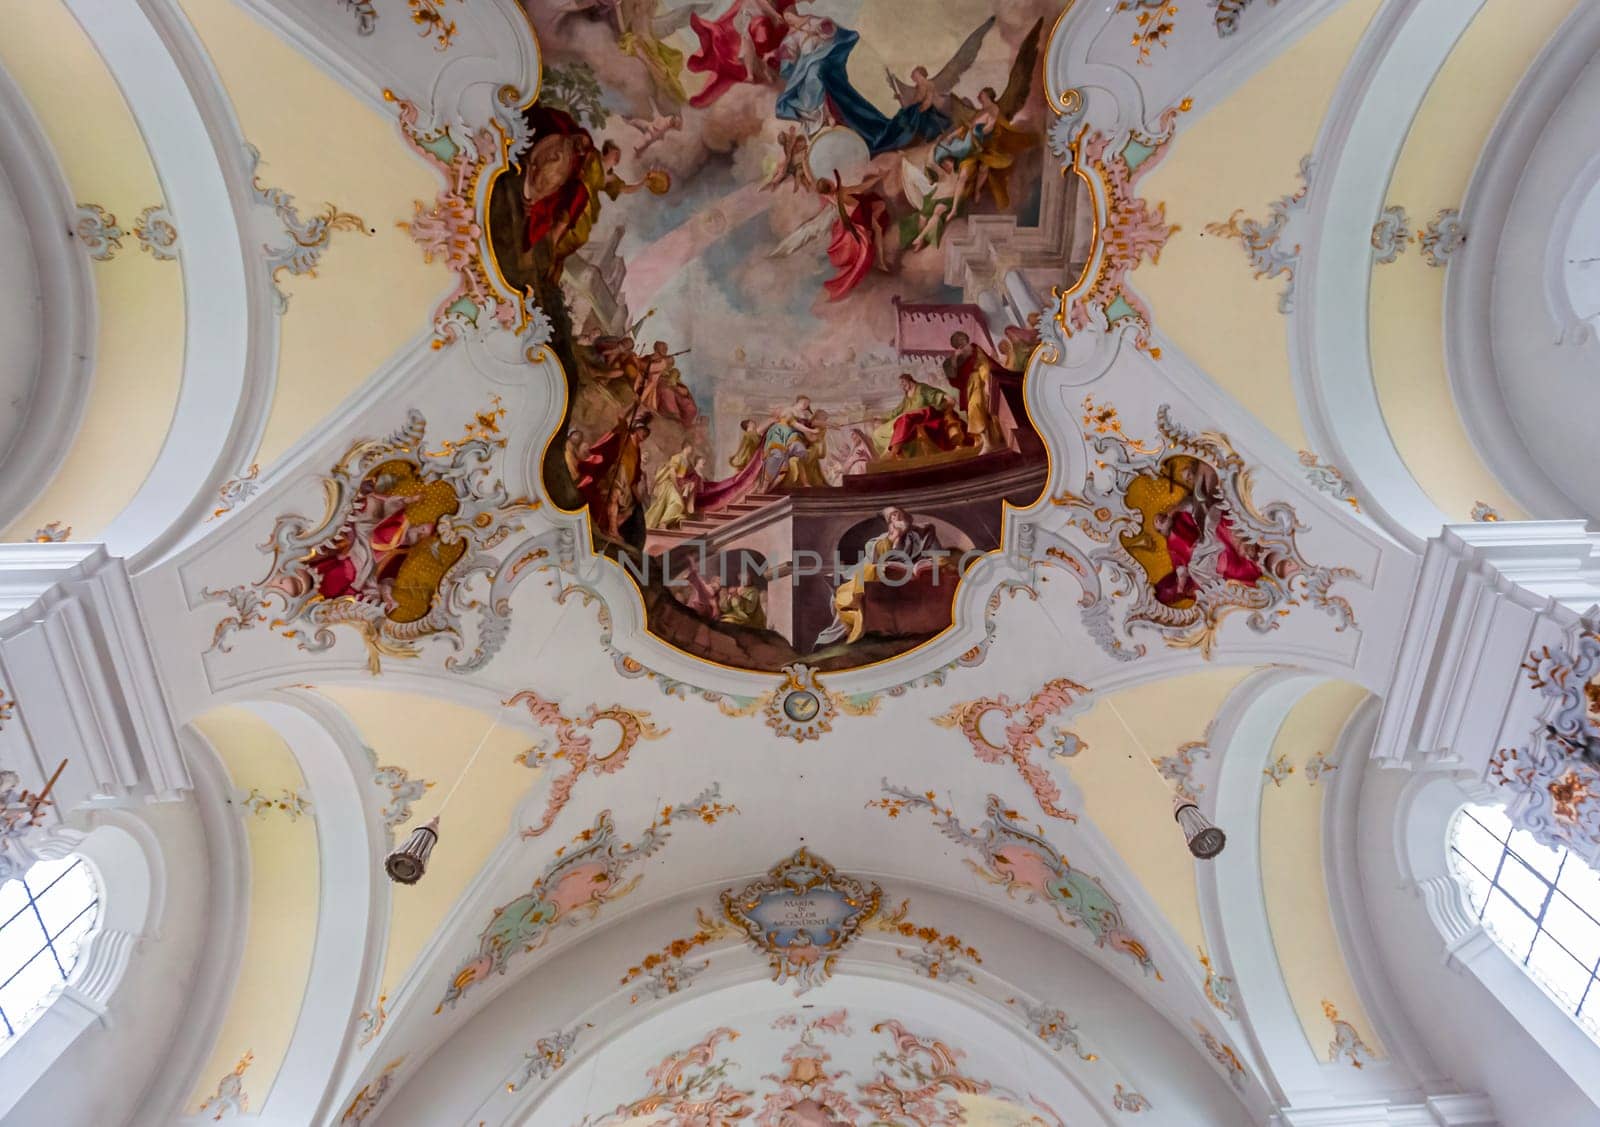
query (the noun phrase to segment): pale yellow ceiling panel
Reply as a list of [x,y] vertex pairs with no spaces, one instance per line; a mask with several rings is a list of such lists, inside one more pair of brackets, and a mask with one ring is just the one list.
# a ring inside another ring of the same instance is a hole
[[262,154],[257,176],[262,187],[284,189],[305,219],[331,206],[360,219],[357,229],[335,231],[317,266],[316,276],[283,274],[278,281],[290,302],[282,319],[276,393],[258,454],[261,463],[270,462],[328,415],[406,343],[431,330],[431,311],[451,283],[443,264],[428,265],[399,224],[412,216],[414,201],[432,201],[439,187],[435,174],[405,146],[394,119],[357,96],[230,0],[190,0],[184,7],[222,79],[246,140]]
[[1312,762],[1320,756],[1332,762],[1340,732],[1367,692],[1359,686],[1332,681],[1308,692],[1290,711],[1279,730],[1271,752],[1271,774],[1264,773],[1260,831],[1262,882],[1274,944],[1292,1003],[1316,1055],[1326,1061],[1336,1031],[1323,1004],[1332,1002],[1340,1020],[1347,1021],[1376,1056],[1383,1053],[1357,992],[1336,934],[1323,867],[1323,802],[1331,782]]
[[205,714],[194,725],[211,744],[243,799],[235,814],[243,819],[250,860],[250,882],[245,939],[231,1001],[209,1060],[201,1072],[186,1107],[193,1113],[248,1056],[249,1060],[238,1077],[252,1108],[262,1107],[294,1034],[311,965],[320,893],[318,839],[302,775],[288,746],[268,722],[242,707],[224,707]]
[[[440,840],[430,860],[427,880],[410,887],[395,886],[382,990],[389,997],[460,895],[510,830],[513,811],[540,774],[516,760],[535,740],[527,733],[501,723],[491,731],[497,716],[439,699],[385,691],[330,687],[319,690],[344,710],[374,753],[379,765],[399,767],[411,778],[435,783],[412,806],[411,817],[396,829],[397,840],[439,813],[453,786],[459,785],[440,826]],[[484,744],[470,772],[464,771],[480,741]]]
[[1151,761],[1174,754],[1183,744],[1206,740],[1210,723],[1228,696],[1252,670],[1242,667],[1210,669],[1125,690],[1101,698],[1087,714],[1064,725],[1088,745],[1066,764],[1075,783],[1082,789],[1087,816],[1112,844],[1190,950],[1206,947],[1193,872],[1182,836],[1172,817],[1172,792]]
[[[1506,520],[1526,517],[1480,460],[1461,423],[1451,391],[1444,351],[1443,309],[1446,269],[1430,261],[1419,242],[1404,249],[1393,262],[1374,265],[1370,298],[1370,341],[1374,376],[1388,429],[1413,476],[1439,507],[1452,517],[1466,520],[1480,501],[1490,505]],[[1410,221],[1410,238],[1416,242],[1446,211],[1459,211],[1486,141],[1519,80],[1575,5],[1571,0],[1487,0],[1434,80],[1412,126],[1386,197],[1387,206],[1404,208]]]
[[0,5],[0,63],[27,98],[60,164],[77,206],[103,209],[102,223],[117,230],[93,261],[97,327],[91,391],[78,434],[61,438],[71,446],[57,473],[32,506],[4,531],[3,540],[25,540],[51,521],[71,530],[72,539],[93,540],[132,499],[157,457],[173,416],[182,375],[185,314],[181,268],[177,260],[160,260],[142,248],[134,233],[143,210],[164,204],[161,186],[137,125],[103,59],[61,0],[3,0]]
[[1133,283],[1153,309],[1155,325],[1227,392],[1245,405],[1294,450],[1308,448],[1290,375],[1286,318],[1278,306],[1287,278],[1256,279],[1238,241],[1206,232],[1207,225],[1226,221],[1236,212],[1264,220],[1269,202],[1301,190],[1298,171],[1302,158],[1311,153],[1335,88],[1379,4],[1376,0],[1350,0],[1256,73],[1219,106],[1196,105],[1183,123],[1169,156],[1139,186],[1142,197],[1166,204],[1166,218],[1180,228],[1163,249],[1159,265],[1141,267]]

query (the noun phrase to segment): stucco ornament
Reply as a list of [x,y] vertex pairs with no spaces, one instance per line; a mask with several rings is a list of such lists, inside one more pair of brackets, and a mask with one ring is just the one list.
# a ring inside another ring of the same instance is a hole
[[1028,903],[1043,902],[1051,908],[1063,924],[1083,927],[1092,935],[1095,946],[1119,952],[1134,960],[1145,972],[1161,979],[1145,943],[1128,931],[1120,905],[1098,878],[1074,867],[1043,835],[1041,830],[1023,825],[1017,812],[1006,807],[1001,797],[988,795],[985,819],[974,828],[965,827],[952,810],[938,805],[930,792],[919,793],[883,782],[883,796],[867,803],[894,818],[914,809],[926,810],[942,835],[976,855],[965,863],[981,878]]
[[541,948],[556,928],[574,926],[593,920],[606,905],[629,894],[637,887],[643,875],[624,880],[625,872],[665,847],[673,823],[683,821],[712,822],[736,810],[719,802],[720,790],[715,784],[685,803],[666,807],[635,841],[619,838],[609,810],[600,811],[592,825],[560,849],[526,893],[497,908],[480,934],[477,952],[463,961],[451,978],[435,1012],[454,1007],[467,991],[493,974],[504,974],[512,957]]
[[725,890],[720,897],[723,915],[741,929],[751,944],[768,958],[776,983],[795,982],[798,996],[827,979],[840,953],[853,942],[868,919],[877,914],[882,898],[881,888],[837,872],[832,866],[803,847],[771,869],[765,877],[739,890]]
[[1298,268],[1302,251],[1298,225],[1306,213],[1314,166],[1313,158],[1308,154],[1302,158],[1299,171],[1302,184],[1300,189],[1269,204],[1266,221],[1244,218],[1244,210],[1236,210],[1227,221],[1208,224],[1205,229],[1208,234],[1238,240],[1245,250],[1256,279],[1286,278],[1285,286],[1280,295],[1278,306],[1282,314],[1294,312]]
[[[945,713],[933,718],[936,725],[960,731],[981,761],[997,764],[1009,762],[1031,789],[1042,810],[1050,817],[1075,822],[1078,816],[1062,807],[1062,793],[1044,765],[1031,758],[1035,749],[1070,758],[1084,747],[1076,735],[1058,726],[1044,731],[1051,719],[1091,692],[1088,688],[1064,678],[1053,679],[1023,702],[1012,702],[1005,694],[959,703]],[[1001,742],[996,742],[983,732],[984,720],[993,713],[1000,728]]]
[[[1075,527],[1100,545],[1086,554],[1100,581],[1086,590],[1085,622],[1093,628],[1107,599],[1123,602],[1121,634],[1154,632],[1173,648],[1196,648],[1210,658],[1222,621],[1241,610],[1250,629],[1263,634],[1277,629],[1283,613],[1302,603],[1325,611],[1342,631],[1355,623],[1349,601],[1330,593],[1335,581],[1357,577],[1352,569],[1314,565],[1301,554],[1296,537],[1307,529],[1291,504],[1279,500],[1258,506],[1253,500],[1249,468],[1225,435],[1215,431],[1193,431],[1174,421],[1167,405],[1157,411],[1158,442],[1149,444],[1129,438],[1119,425],[1093,425],[1109,411],[1085,402],[1085,435],[1095,459],[1081,492],[1063,492],[1053,499]],[[1119,658],[1143,656],[1146,647],[1096,632],[1102,647]]]
[[[474,609],[478,616],[477,644],[470,654],[448,656],[444,666],[460,674],[480,669],[497,653],[509,628],[510,602],[493,591],[501,566],[492,550],[524,527],[519,517],[539,502],[511,496],[493,469],[499,447],[498,412],[480,413],[463,438],[429,450],[426,419],[413,409],[403,427],[386,438],[356,442],[322,482],[327,508],[320,519],[293,513],[279,515],[262,549],[271,553],[271,565],[262,579],[232,587],[202,590],[204,600],[224,603],[233,611],[216,625],[211,650],[228,653],[235,633],[266,623],[310,654],[332,649],[339,626],[354,630],[366,644],[370,671],[378,672],[383,658],[416,658],[428,639],[445,639],[457,651],[463,648],[464,617]],[[472,592],[483,582],[489,583],[489,598]]]
[[1491,759],[1490,778],[1508,791],[1507,813],[1516,827],[1527,831],[1545,846],[1571,849],[1592,860],[1600,856],[1600,631],[1600,621],[1587,617],[1571,629],[1567,645],[1533,650],[1524,664],[1531,689],[1545,700],[1538,726],[1522,746],[1498,750]]
[[435,349],[502,330],[521,336],[530,360],[541,351],[552,335],[549,318],[529,296],[520,304],[498,293],[484,258],[485,231],[479,197],[497,169],[522,155],[532,140],[517,109],[523,96],[508,86],[494,99],[491,121],[481,126],[458,122],[426,121],[419,105],[386,91],[384,96],[397,108],[399,128],[407,144],[443,178],[444,184],[431,203],[415,201],[413,217],[402,225],[428,262],[440,261],[456,275],[456,285],[437,306],[433,318]]

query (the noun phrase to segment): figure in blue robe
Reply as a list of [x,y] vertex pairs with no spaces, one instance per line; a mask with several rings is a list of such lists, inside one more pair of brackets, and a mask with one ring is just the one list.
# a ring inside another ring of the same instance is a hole
[[855,89],[846,72],[849,55],[860,38],[855,30],[836,26],[832,35],[822,40],[814,47],[782,62],[779,75],[785,86],[776,103],[777,118],[799,122],[812,130],[824,119],[824,111],[830,111],[834,120],[862,137],[872,157],[938,137],[950,127],[951,119],[940,109],[909,104],[888,117]]

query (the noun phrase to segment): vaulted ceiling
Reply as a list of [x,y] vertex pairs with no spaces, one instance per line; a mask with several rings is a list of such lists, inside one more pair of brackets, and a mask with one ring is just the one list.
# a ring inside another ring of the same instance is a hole
[[[1592,396],[1596,170],[1552,137],[1595,125],[1581,102],[1600,22],[1578,2],[1019,0],[674,3],[658,0],[42,0],[9,6],[0,47],[0,340],[0,522],[29,572],[75,584],[108,669],[84,699],[57,688],[30,610],[0,631],[0,685],[24,719],[0,726],[0,758],[35,784],[72,739],[114,749],[71,757],[56,804],[80,832],[112,796],[150,798],[157,853],[175,850],[169,918],[129,964],[129,980],[192,970],[98,1058],[140,1096],[136,1122],[243,1117],[298,1123],[1109,1123],[1380,1122],[1292,1117],[1355,1108],[1461,1124],[1518,1086],[1514,1056],[1466,1065],[1391,984],[1406,927],[1366,917],[1358,812],[1401,785],[1369,761],[1380,706],[1405,679],[1423,544],[1446,524],[1598,516],[1580,404]],[[113,1122],[112,1097],[50,1073],[14,1100],[17,1113]],[[440,838],[417,885],[385,881],[383,855],[437,817]],[[1229,835],[1215,862],[1190,858],[1173,801],[1194,803]],[[1573,1106],[1578,1082],[1545,1061],[1547,1107]]]

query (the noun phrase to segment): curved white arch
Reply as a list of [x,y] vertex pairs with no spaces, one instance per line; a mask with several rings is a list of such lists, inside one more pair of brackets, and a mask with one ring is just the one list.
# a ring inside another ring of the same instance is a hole
[[35,499],[59,468],[71,443],[63,439],[77,432],[89,395],[95,348],[96,300],[87,260],[67,233],[74,229],[72,193],[28,102],[4,70],[0,68],[0,178],[13,192],[24,224],[26,244],[19,257],[32,259],[39,300],[23,314],[37,320],[38,354],[30,397],[19,413],[24,417],[8,450],[0,450],[0,528],[8,525]]
[[1271,669],[1247,679],[1232,693],[1219,714],[1211,744],[1221,750],[1221,764],[1212,794],[1212,819],[1228,833],[1227,847],[1213,862],[1197,864],[1197,889],[1211,957],[1220,972],[1233,978],[1238,988],[1238,1007],[1248,1046],[1276,1100],[1292,1103],[1328,1095],[1281,971],[1261,882],[1260,829],[1263,772],[1280,727],[1294,706],[1324,679],[1314,675]]
[[[985,939],[979,986],[922,978],[896,952],[896,937],[866,932],[840,957],[834,972],[841,980],[886,985],[933,1000],[973,1026],[1015,1041],[1015,1052],[1038,1057],[1038,1079],[1053,1086],[1040,1095],[1073,1098],[1068,1123],[1122,1121],[1109,1102],[1114,1079],[1144,1093],[1153,1105],[1139,1121],[1185,1127],[1259,1120],[1265,1115],[1253,1092],[1235,1091],[1219,1076],[1180,1022],[1136,997],[1124,981],[1025,921],[1003,918]],[[610,969],[637,960],[654,935],[694,919],[694,908],[709,892],[701,889],[651,904],[567,941],[537,968],[513,978],[499,995],[460,1024],[437,1018],[425,1045],[380,1044],[368,1059],[367,1078],[405,1051],[404,1094],[385,1098],[381,1121],[403,1125],[446,1122],[539,1123],[540,1084],[508,1094],[505,1079],[537,1037],[577,1025],[582,1031],[567,1064],[552,1080],[581,1076],[587,1060],[630,1031],[728,991],[765,993],[768,1004],[796,1008],[815,1002],[817,1015],[842,1002],[819,991],[796,997],[791,986],[775,986],[766,962],[737,937],[702,950],[710,966],[680,993],[633,1003]],[[1064,1009],[1078,1025],[1084,1050],[1100,1054],[1099,1062],[1081,1062],[1073,1052],[1052,1053],[1033,1038],[1021,1014],[1004,999],[1027,996]],[[883,885],[894,896],[910,895],[914,913],[942,919],[971,911],[971,898],[915,882],[895,881]]]
[[[1564,105],[1591,106],[1597,79],[1586,73],[1600,47],[1600,7],[1579,5],[1531,66],[1486,143],[1462,208],[1463,223],[1480,237],[1467,239],[1446,277],[1444,319],[1449,381],[1463,424],[1479,454],[1508,491],[1536,518],[1600,517],[1549,473],[1529,443],[1505,394],[1505,380],[1547,375],[1538,368],[1563,364],[1588,376],[1584,347],[1593,341],[1560,342],[1570,326],[1558,314],[1550,284],[1556,237],[1564,234],[1578,206],[1572,188],[1592,189],[1597,176],[1592,146],[1555,122]],[[1531,289],[1522,305],[1538,308],[1544,316],[1525,321],[1506,307],[1505,293],[1521,285]],[[1564,290],[1558,296],[1568,318],[1573,314]],[[1562,408],[1583,407],[1557,392]],[[1514,335],[1504,331],[1514,315]]]
[[336,707],[308,693],[285,693],[272,700],[247,702],[244,706],[273,726],[293,754],[310,793],[317,838],[320,879],[316,934],[298,1020],[276,1077],[261,1106],[261,1116],[285,1124],[319,1122],[338,1092],[335,1082],[353,1049],[350,1034],[373,995],[382,966],[389,900],[380,860],[389,846],[370,801],[372,790],[365,785],[365,755],[358,736]]
[[223,111],[227,101],[171,0],[65,0],[119,84],[140,129],[170,208],[182,232],[180,256],[184,275],[185,315],[184,372],[174,417],[156,461],[135,496],[102,536],[112,553],[140,563],[162,557],[196,526],[217,486],[243,468],[260,435],[273,384],[276,326],[262,262],[244,244],[249,201],[237,128]]
[[1434,78],[1485,0],[1398,0],[1383,7],[1369,27],[1334,96],[1314,151],[1327,176],[1312,193],[1305,217],[1306,235],[1298,276],[1300,298],[1289,325],[1291,367],[1303,422],[1313,447],[1344,470],[1375,521],[1414,551],[1449,520],[1415,480],[1389,433],[1376,388],[1370,354],[1369,299],[1372,260],[1370,237],[1405,139]]

